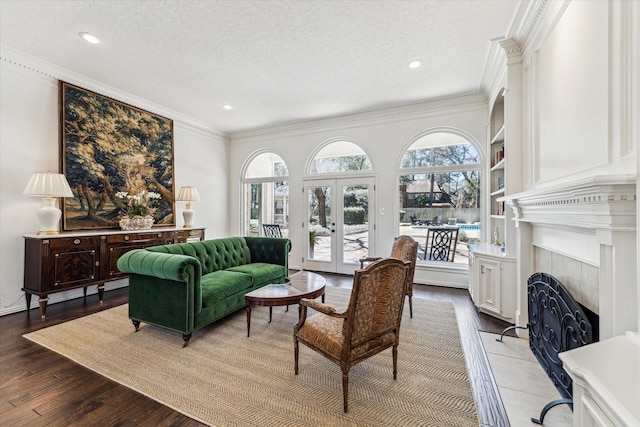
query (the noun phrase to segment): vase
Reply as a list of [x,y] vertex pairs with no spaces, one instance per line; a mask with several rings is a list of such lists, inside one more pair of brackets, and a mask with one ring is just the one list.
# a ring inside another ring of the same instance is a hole
[[154,223],[154,218],[151,216],[136,216],[132,217],[124,217],[119,220],[119,224],[122,230],[146,230],[151,229]]

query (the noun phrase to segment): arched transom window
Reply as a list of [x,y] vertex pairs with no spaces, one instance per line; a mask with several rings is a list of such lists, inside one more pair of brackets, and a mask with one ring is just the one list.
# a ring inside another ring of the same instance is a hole
[[310,171],[311,174],[327,173],[334,173],[369,170],[372,169],[371,163],[364,150],[354,143],[347,141],[335,141],[321,148],[311,162]]

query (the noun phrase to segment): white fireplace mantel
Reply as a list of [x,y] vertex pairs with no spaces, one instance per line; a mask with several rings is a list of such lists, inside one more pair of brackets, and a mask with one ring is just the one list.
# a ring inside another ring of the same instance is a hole
[[[529,253],[533,245],[532,236],[555,230],[564,237],[558,251],[564,254],[585,252],[585,248],[575,246],[585,242],[584,233],[593,234],[591,253],[596,253],[593,262],[599,269],[599,274],[600,340],[640,329],[639,318],[640,289],[637,280],[636,217],[636,177],[632,175],[600,175],[558,185],[537,188],[519,193],[508,195],[502,198],[511,207],[516,227],[522,229],[523,223],[528,224],[534,232],[520,232],[521,253]],[[526,316],[526,298],[518,297],[518,310],[522,314],[521,323]],[[522,296],[526,295],[526,289],[521,290]],[[521,263],[532,262],[520,259]],[[527,271],[526,265],[520,270]]]
[[595,229],[636,229],[636,178],[632,175],[608,175],[593,177],[559,186],[540,188],[503,197],[513,210],[515,222],[520,221],[561,226]]

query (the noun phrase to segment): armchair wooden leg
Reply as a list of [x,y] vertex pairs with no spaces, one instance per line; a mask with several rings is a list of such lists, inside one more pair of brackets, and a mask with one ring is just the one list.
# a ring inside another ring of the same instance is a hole
[[413,318],[412,300],[412,295],[408,295],[409,302],[410,318]]
[[396,380],[397,378],[397,345],[395,345],[392,347],[393,367],[393,379]]
[[347,372],[343,372],[342,378],[343,384],[343,400],[344,412],[347,413],[348,411],[348,370]]
[[294,371],[295,375],[298,375],[298,369],[299,351],[299,345],[298,341],[294,336]]

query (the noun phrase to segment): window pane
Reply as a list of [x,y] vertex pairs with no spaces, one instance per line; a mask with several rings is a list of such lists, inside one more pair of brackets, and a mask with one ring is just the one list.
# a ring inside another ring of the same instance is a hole
[[411,148],[406,151],[401,163],[401,168],[413,168],[451,165],[466,164],[477,164],[479,161],[478,153],[474,146],[468,144],[463,144],[443,147],[423,148]]
[[262,224],[279,224],[283,237],[288,237],[289,194],[288,193],[288,181],[281,181],[279,182],[255,183],[248,183],[244,186],[246,206],[245,207],[245,215],[244,234],[247,236],[260,236],[264,235]]
[[371,170],[371,164],[367,155],[358,145],[345,141],[340,141],[328,145],[320,150],[312,162],[310,173],[329,173],[353,171],[364,170]]
[[468,244],[480,242],[480,170],[472,170],[438,173],[426,173],[402,175],[399,180],[400,218],[399,234],[412,236],[420,245],[419,251],[424,258],[424,252],[427,245],[426,239],[428,227],[443,226],[458,227],[458,239],[453,262],[465,263],[468,255]]
[[368,185],[360,185],[356,186],[342,186],[343,208],[343,240],[342,244],[344,248],[342,263],[358,263],[358,259],[368,256],[369,250],[369,222],[368,218],[369,208],[369,193],[370,189]]
[[332,262],[332,249],[333,244],[332,240],[334,235],[331,231],[331,225],[334,221],[332,218],[331,206],[332,202],[331,186],[323,186],[308,188],[308,215],[309,219],[308,223],[309,239],[310,239],[309,246],[308,257],[310,260]]
[[288,170],[285,163],[281,157],[273,153],[264,153],[255,157],[251,162],[245,174],[245,178],[254,178],[275,177],[288,176]]

